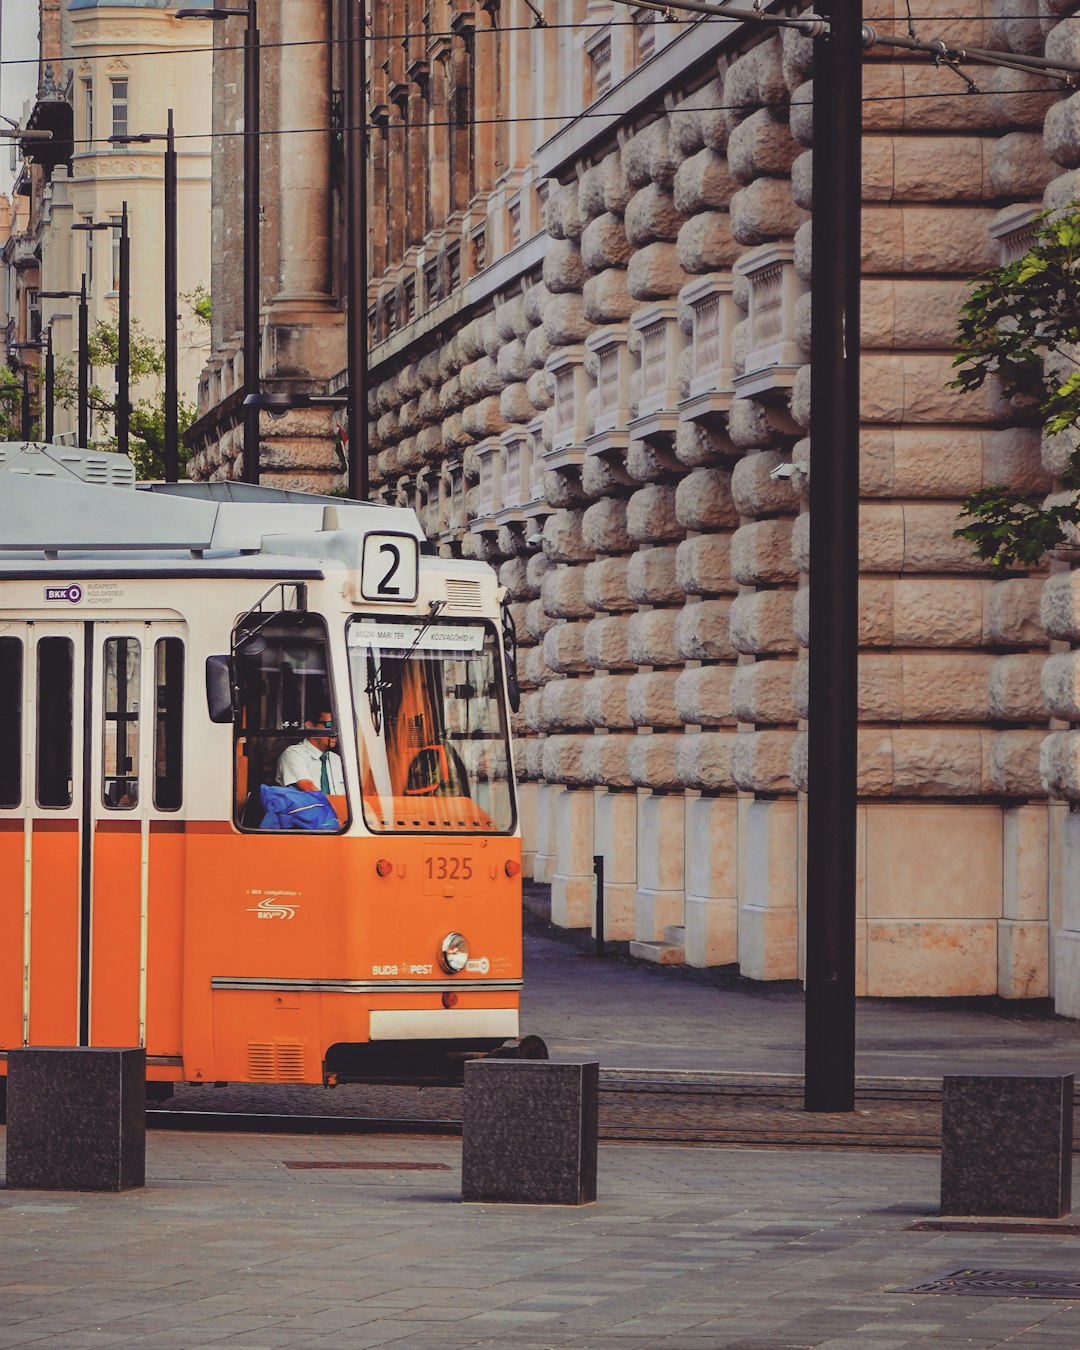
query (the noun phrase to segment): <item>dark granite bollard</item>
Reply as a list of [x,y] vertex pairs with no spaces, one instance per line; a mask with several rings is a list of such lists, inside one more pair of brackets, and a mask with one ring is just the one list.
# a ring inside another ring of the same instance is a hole
[[1016,1076],[1002,1075],[945,1076],[943,1089],[941,1176],[941,1214],[1058,1218],[1071,1212],[1073,1074]]
[[145,1053],[143,1049],[109,1048],[26,1048],[8,1052],[7,1188],[117,1192],[145,1185]]
[[596,1200],[599,1071],[597,1061],[561,1062],[492,1059],[468,1062],[465,1067],[463,1123],[462,1200],[471,1202],[579,1205]]

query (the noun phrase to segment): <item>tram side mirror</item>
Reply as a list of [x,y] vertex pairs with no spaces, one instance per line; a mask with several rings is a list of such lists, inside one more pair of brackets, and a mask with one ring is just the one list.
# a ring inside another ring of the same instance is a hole
[[506,673],[508,701],[511,711],[517,713],[520,707],[521,697],[517,663],[518,643],[515,623],[508,599],[504,600],[502,608],[502,641]]
[[215,723],[230,723],[233,719],[233,696],[230,658],[226,655],[211,655],[206,658],[205,672],[207,703],[210,720]]

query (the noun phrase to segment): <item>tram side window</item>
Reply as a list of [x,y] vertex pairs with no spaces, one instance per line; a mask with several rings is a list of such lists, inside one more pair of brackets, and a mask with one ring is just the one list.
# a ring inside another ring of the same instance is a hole
[[73,741],[73,697],[74,647],[71,639],[60,637],[44,637],[37,644],[37,802],[42,807],[68,808],[72,805]]
[[22,797],[21,765],[22,761],[23,655],[23,646],[19,637],[0,637],[0,808],[14,808],[20,805]]
[[[315,615],[287,612],[268,623],[256,616],[249,636],[240,631],[235,635],[235,674],[238,688],[239,710],[235,751],[234,820],[243,829],[336,831],[349,821],[339,746],[335,732],[337,719],[324,620]],[[319,791],[330,800],[332,811],[316,799],[293,795],[292,801],[273,791],[282,787],[298,787],[301,792]]]
[[137,639],[126,637],[108,638],[104,643],[102,797],[104,806],[111,810],[130,810],[139,803],[139,740],[141,645]]
[[158,640],[155,647],[154,682],[155,692],[154,763],[154,786],[153,799],[156,809],[163,811],[177,811],[182,803],[183,702],[184,692],[184,644],[180,638],[169,637]]

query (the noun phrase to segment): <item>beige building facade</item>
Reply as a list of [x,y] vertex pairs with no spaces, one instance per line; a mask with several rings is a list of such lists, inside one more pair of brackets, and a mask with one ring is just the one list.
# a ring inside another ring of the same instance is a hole
[[[369,26],[371,494],[413,507],[441,549],[489,559],[507,590],[521,641],[523,703],[516,725],[526,853],[533,876],[551,884],[553,921],[574,928],[593,923],[593,856],[605,858],[607,933],[654,960],[732,966],[759,980],[799,979],[803,965],[808,640],[813,41],[794,32],[732,21],[660,22],[654,11],[577,0],[544,0],[542,29],[525,0],[478,6],[401,0],[372,9]],[[963,497],[994,481],[1050,494],[1067,451],[1016,421],[992,389],[964,396],[950,386],[958,311],[974,273],[1023,251],[1035,213],[1078,197],[1080,97],[1031,72],[979,67],[977,93],[922,55],[870,48],[864,63],[863,307],[858,850],[858,992],[872,996],[995,995],[1053,999],[1060,1013],[1080,1017],[1080,698],[1080,581],[1067,556],[1028,574],[993,575],[953,535]],[[963,9],[934,0],[920,7],[920,36],[1078,62],[1080,33],[1066,0],[973,0]],[[299,218],[280,136],[275,218],[264,227],[264,374],[275,379],[272,299],[298,219],[330,231],[330,294],[340,297],[341,207],[334,157],[323,193],[305,190]],[[284,434],[267,421],[264,465],[277,481],[330,484],[334,466],[316,426],[295,420]],[[227,434],[213,431],[237,369],[222,333],[203,382],[199,474],[227,478],[237,471]],[[288,376],[312,391],[342,388],[345,338],[329,319],[321,364]],[[900,0],[868,0],[865,16],[885,32],[908,32]],[[311,35],[340,23],[335,7],[306,8]]]
[[[27,142],[26,189],[35,199],[34,226],[27,244],[38,262],[41,291],[78,291],[86,276],[90,326],[119,321],[119,222],[126,202],[130,243],[131,316],[146,336],[160,340],[164,337],[164,139],[135,145],[109,144],[113,135],[165,135],[169,108],[173,110],[177,158],[178,288],[182,297],[210,287],[210,114],[211,54],[200,40],[201,31],[174,18],[174,9],[148,0],[41,0],[43,87],[27,125],[47,125],[62,102],[71,141],[70,157],[42,171],[39,162],[48,152]],[[190,299],[180,300],[179,395],[193,406],[209,346],[209,328],[195,317]],[[77,303],[71,299],[43,299],[40,304],[40,328],[51,324],[56,362],[77,363]],[[56,409],[55,432],[74,438],[77,418],[75,407]],[[150,375],[132,387],[132,401],[158,396],[161,382]],[[93,381],[111,394],[114,384],[112,370],[93,370]],[[94,424],[91,438],[109,438],[112,425]],[[71,226],[104,223],[103,231],[72,231]]]

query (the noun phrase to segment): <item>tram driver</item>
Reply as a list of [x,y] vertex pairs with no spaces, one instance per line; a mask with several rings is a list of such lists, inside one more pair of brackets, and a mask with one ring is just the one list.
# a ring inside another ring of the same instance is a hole
[[328,796],[342,796],[345,792],[343,768],[341,759],[335,748],[337,739],[332,713],[326,711],[320,713],[316,719],[308,719],[303,723],[308,734],[304,740],[287,747],[278,758],[276,781],[279,786],[294,786],[305,791],[318,791]]

